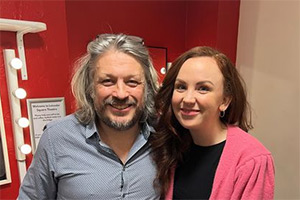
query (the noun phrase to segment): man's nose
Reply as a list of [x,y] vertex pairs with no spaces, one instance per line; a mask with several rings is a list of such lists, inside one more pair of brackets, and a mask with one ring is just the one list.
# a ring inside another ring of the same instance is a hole
[[116,85],[115,89],[113,93],[113,96],[119,99],[124,99],[128,97],[129,96],[129,92],[127,91],[127,87],[125,83],[121,82],[118,82]]

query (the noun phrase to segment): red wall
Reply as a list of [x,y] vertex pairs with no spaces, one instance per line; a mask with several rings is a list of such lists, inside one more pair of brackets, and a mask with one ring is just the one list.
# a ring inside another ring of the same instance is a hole
[[226,1],[222,0],[218,1],[189,1],[186,11],[187,15],[186,34],[185,41],[186,49],[189,49],[195,46],[202,46],[200,45],[210,46],[218,49],[224,53],[235,63],[236,59],[236,52],[238,31],[239,15],[240,0],[234,0]]
[[[24,35],[24,42],[27,65],[28,77],[28,81],[23,81],[19,78],[19,86],[27,90],[27,98],[66,97],[66,106],[67,112],[70,112],[70,107],[69,82],[68,78],[70,69],[69,64],[69,58],[67,40],[67,32],[65,6],[65,1],[0,1],[0,18],[19,19],[33,21],[38,21],[46,23],[47,27],[46,31],[38,33]],[[18,193],[18,189],[20,184],[13,140],[12,128],[10,115],[4,63],[2,50],[8,48],[16,50],[16,37],[14,32],[1,32],[0,33],[0,86],[5,125],[6,135],[9,155],[12,183],[1,186],[0,189],[1,199],[16,199]],[[27,116],[25,100],[22,100],[21,103],[23,116]],[[25,142],[30,143],[28,128],[24,130]],[[32,159],[30,155],[27,160],[28,165]]]
[[[24,37],[29,80],[25,81],[19,80],[19,85],[27,89],[28,94],[27,98],[66,97],[66,104],[67,114],[71,113],[74,109],[69,85],[73,62],[86,51],[86,44],[98,34],[105,33],[124,33],[143,37],[147,46],[165,47],[168,51],[168,61],[172,62],[175,58],[186,50],[197,45],[209,45],[218,48],[226,53],[235,62],[238,19],[239,13],[239,0],[231,1],[216,0],[212,1],[93,1],[68,1],[64,0],[54,1],[12,1],[0,0],[0,17],[5,18],[45,22],[48,30],[35,34],[26,34]],[[15,199],[18,194],[19,182],[14,147],[6,84],[2,50],[8,48],[16,49],[15,33],[0,32],[0,85],[2,101],[5,117],[5,125],[12,178],[12,183],[0,187],[0,199]],[[27,116],[26,104],[22,99],[22,114]],[[29,143],[29,130],[25,130],[24,134],[26,142]],[[31,163],[31,156],[28,156],[27,164]]]
[[149,46],[167,47],[169,61],[173,60],[185,50],[184,40],[185,36],[185,1],[102,1],[67,1],[66,3],[67,21],[69,41],[69,46],[70,60],[72,61],[83,53],[86,49],[86,45],[91,39],[95,38],[98,34],[105,33],[124,33],[141,36],[145,40],[145,44]]
[[86,48],[86,44],[98,34],[105,33],[118,33],[122,32],[143,37],[146,45],[151,46],[166,47],[168,50],[168,61],[171,62],[186,50],[198,45],[206,45],[214,47],[222,51],[234,62],[236,58],[236,49],[238,29],[239,10],[240,0],[234,0],[228,1],[221,0],[207,1],[109,1],[66,1],[67,22],[69,41],[69,51],[71,63],[83,53]]

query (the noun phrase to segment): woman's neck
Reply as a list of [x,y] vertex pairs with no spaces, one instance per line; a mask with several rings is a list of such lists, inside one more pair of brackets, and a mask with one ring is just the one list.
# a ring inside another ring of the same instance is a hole
[[202,126],[192,130],[189,130],[192,137],[193,141],[196,145],[203,146],[210,146],[216,144],[217,144],[226,140],[227,134],[227,126],[221,122],[213,125],[210,125]]

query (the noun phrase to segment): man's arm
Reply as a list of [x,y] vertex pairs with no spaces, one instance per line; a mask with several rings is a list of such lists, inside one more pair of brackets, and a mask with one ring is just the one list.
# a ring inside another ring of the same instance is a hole
[[41,138],[37,149],[35,153],[34,158],[26,174],[22,183],[19,191],[19,195],[18,199],[55,199],[57,195],[57,181],[55,177],[55,162],[54,155],[49,136],[49,131],[50,130],[46,129]]

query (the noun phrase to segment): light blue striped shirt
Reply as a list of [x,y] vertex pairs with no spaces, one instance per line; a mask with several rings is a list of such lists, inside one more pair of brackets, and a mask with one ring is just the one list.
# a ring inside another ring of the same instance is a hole
[[144,125],[129,153],[127,161],[124,165],[114,152],[106,145],[101,142],[95,123],[84,126],[76,119],[74,115],[70,115],[61,119],[49,123],[41,138],[33,160],[20,188],[18,199],[121,199],[159,199],[158,193],[153,186],[153,182],[156,172],[155,165],[151,159],[149,146],[147,142],[151,129],[146,123]]

